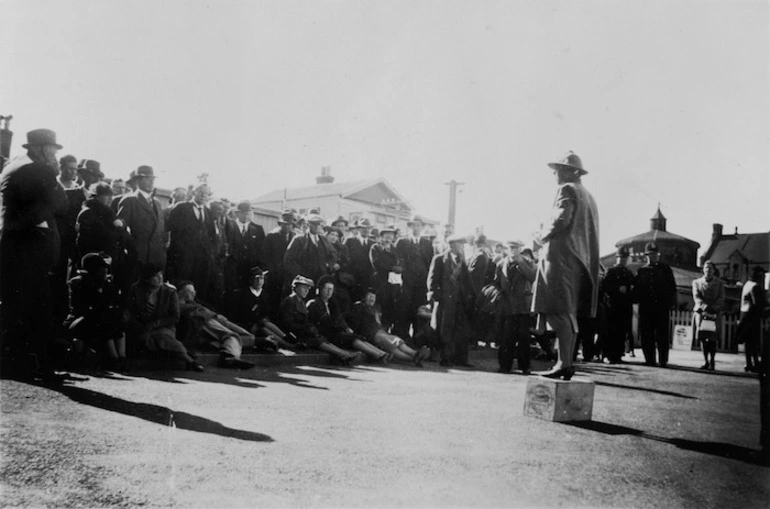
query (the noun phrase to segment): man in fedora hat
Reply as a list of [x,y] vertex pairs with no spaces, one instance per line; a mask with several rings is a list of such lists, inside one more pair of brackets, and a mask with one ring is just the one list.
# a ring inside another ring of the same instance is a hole
[[446,239],[449,246],[448,250],[434,256],[431,262],[427,281],[428,289],[427,299],[432,306],[431,328],[436,332],[440,346],[440,365],[447,367],[456,366],[473,367],[468,361],[468,346],[469,324],[473,310],[475,298],[468,268],[463,256],[463,249],[466,238],[460,235],[451,235]]
[[634,287],[632,289],[632,299],[639,304],[639,320],[638,327],[646,365],[656,366],[656,348],[658,355],[657,360],[662,368],[667,366],[670,339],[669,324],[669,311],[677,305],[677,289],[675,280],[670,266],[660,260],[660,254],[659,247],[656,242],[650,242],[645,247],[647,263],[638,269]]
[[227,222],[225,232],[228,245],[228,253],[225,271],[225,287],[227,292],[247,286],[250,278],[250,268],[265,265],[262,259],[264,244],[266,236],[263,227],[252,222],[252,204],[248,201],[242,201],[237,204],[235,212],[236,219]]
[[350,262],[350,271],[355,279],[355,288],[352,296],[354,301],[362,299],[364,295],[365,290],[372,285],[373,269],[369,259],[369,255],[371,248],[374,243],[369,237],[369,233],[371,225],[368,219],[364,218],[359,218],[353,223],[352,230],[352,236],[345,240],[344,244],[347,248]]
[[55,215],[65,213],[68,204],[66,194],[57,181],[58,167],[56,152],[63,147],[57,143],[55,132],[47,129],[37,129],[27,133],[26,155],[18,157],[8,163],[0,176],[0,189],[3,231],[0,237],[0,301],[2,305],[0,316],[0,336],[2,340],[2,359],[10,367],[20,369],[21,375],[54,378],[53,364],[48,351],[53,329],[50,272],[58,261],[60,253],[60,239]]
[[119,203],[117,215],[130,230],[133,243],[132,249],[136,256],[133,280],[138,280],[141,264],[152,263],[162,268],[166,267],[166,255],[167,233],[165,229],[165,219],[160,202],[153,197],[155,177],[153,167],[144,165],[138,167],[135,173],[136,191],[125,196]]
[[192,199],[175,205],[169,214],[166,226],[170,237],[170,244],[167,252],[168,262],[168,276],[171,281],[182,280],[189,280],[193,282],[202,300],[210,303],[214,300],[209,297],[210,285],[214,260],[214,249],[216,242],[216,235],[213,215],[206,205],[212,196],[208,184],[201,184],[194,189]]
[[543,244],[534,286],[532,311],[538,313],[538,329],[544,331],[547,322],[557,335],[559,347],[559,359],[551,370],[538,374],[553,378],[570,379],[574,373],[572,355],[579,330],[578,317],[594,318],[597,310],[599,284],[599,225],[598,210],[592,196],[581,183],[581,177],[587,173],[579,157],[571,151],[558,161],[548,164],[554,171],[558,186],[550,221],[540,233],[539,242]]
[[433,249],[429,240],[421,235],[424,225],[423,219],[419,215],[415,215],[412,219],[407,222],[408,231],[407,235],[399,239],[396,243],[396,247],[403,261],[403,287],[395,327],[395,334],[403,338],[408,338],[410,327],[416,332],[418,328],[417,309],[426,303],[427,285],[427,275],[433,255]]
[[608,304],[607,311],[607,318],[608,334],[603,343],[604,359],[606,363],[614,364],[621,362],[627,338],[633,341],[632,332],[632,326],[633,304],[631,296],[636,276],[627,267],[630,254],[628,246],[622,246],[617,250],[616,265],[608,269],[602,283],[603,290],[607,297]]
[[394,225],[388,225],[380,230],[380,242],[373,245],[370,250],[370,261],[374,271],[373,281],[378,301],[382,310],[382,323],[385,330],[389,331],[391,326],[398,320],[397,316],[401,310],[398,305],[402,298],[403,276],[404,261],[399,251],[395,248],[394,243],[396,229]]
[[308,232],[294,237],[288,247],[284,259],[287,278],[293,278],[300,274],[316,282],[321,276],[332,273],[340,267],[335,265],[335,252],[330,242],[322,232],[324,218],[317,214],[308,214],[305,218],[308,228]]
[[282,212],[276,228],[266,235],[263,245],[263,250],[261,258],[267,271],[264,285],[270,301],[270,310],[277,310],[281,300],[283,291],[286,286],[286,271],[284,265],[284,257],[288,247],[295,235],[294,229],[296,218],[294,211],[289,208]]
[[331,223],[331,228],[338,228],[341,233],[340,242],[344,242],[344,241],[348,236],[349,225],[349,221],[340,215]]

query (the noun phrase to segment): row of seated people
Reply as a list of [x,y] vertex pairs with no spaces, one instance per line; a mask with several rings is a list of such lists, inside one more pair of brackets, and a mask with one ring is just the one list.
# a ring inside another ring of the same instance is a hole
[[[283,299],[277,312],[270,309],[270,300],[264,288],[265,271],[258,267],[251,269],[250,286],[232,292],[227,299],[225,315],[197,300],[195,285],[189,281],[180,281],[174,286],[164,281],[162,268],[152,264],[143,265],[140,280],[131,287],[127,296],[122,296],[110,273],[110,257],[102,253],[89,253],[83,257],[78,275],[70,280],[70,311],[64,324],[77,351],[94,352],[105,360],[104,365],[108,370],[123,371],[128,369],[127,357],[138,355],[163,356],[182,361],[189,371],[204,371],[203,367],[196,359],[196,353],[214,349],[219,352],[219,367],[247,369],[255,365],[241,359],[243,352],[266,352],[278,354],[314,349],[330,354],[346,366],[362,363],[367,360],[384,364],[395,361],[420,365],[430,354],[427,345],[414,350],[400,338],[386,332],[382,325],[374,291],[367,291],[363,300],[355,304],[349,313],[343,314],[334,298],[334,279],[329,276],[320,277],[318,284],[302,275],[294,278],[290,295]],[[311,299],[308,294],[317,286],[317,296]]]

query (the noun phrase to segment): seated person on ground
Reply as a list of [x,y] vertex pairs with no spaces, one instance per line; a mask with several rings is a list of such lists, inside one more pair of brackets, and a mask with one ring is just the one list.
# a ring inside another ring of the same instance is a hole
[[223,315],[217,313],[196,300],[196,290],[192,281],[180,281],[177,286],[180,308],[180,320],[177,335],[185,345],[193,348],[210,346],[219,350],[220,354],[218,365],[225,368],[242,369],[254,368],[254,364],[241,360],[242,349],[254,347],[255,339],[254,335],[237,325],[231,322]]
[[279,348],[291,350],[296,342],[296,338],[289,338],[270,318],[273,313],[271,308],[272,296],[264,289],[265,277],[268,271],[264,271],[259,267],[253,267],[251,271],[250,286],[242,289],[238,289],[231,293],[227,300],[227,311],[232,320],[256,337],[255,348],[270,351],[275,351]]
[[176,339],[176,328],[180,314],[178,297],[176,289],[163,281],[163,272],[158,265],[146,262],[141,269],[141,279],[131,287],[127,301],[127,307],[124,312],[129,343],[152,352],[166,352],[174,358],[184,361],[187,370],[202,372],[204,368],[192,358],[184,345]]
[[294,278],[292,285],[292,293],[281,302],[280,309],[280,316],[282,329],[294,335],[299,343],[331,354],[338,358],[343,365],[348,365],[361,362],[365,357],[361,352],[353,353],[342,349],[332,344],[323,336],[319,332],[316,326],[312,325],[309,320],[309,313],[305,302],[310,289],[315,283],[310,279],[299,275]]
[[381,314],[376,302],[376,295],[373,289],[367,289],[363,300],[356,303],[346,319],[356,334],[363,336],[366,340],[393,356],[395,360],[409,363],[413,362],[417,367],[422,367],[422,362],[429,356],[430,352],[428,348],[424,346],[417,351],[413,350],[399,337],[386,332],[381,322]]
[[339,308],[337,301],[332,297],[335,289],[333,276],[326,275],[318,279],[318,296],[307,304],[310,323],[318,329],[319,333],[328,339],[333,344],[341,348],[357,350],[365,354],[371,359],[382,362],[387,362],[389,355],[356,335],[346,322]]
[[75,340],[79,340],[78,344],[105,354],[107,358],[107,369],[121,371],[126,370],[125,337],[123,331],[123,323],[120,292],[109,274],[111,258],[103,253],[88,253],[82,259],[81,264],[82,270],[77,270],[78,275],[69,280],[69,301],[70,311],[64,323]]

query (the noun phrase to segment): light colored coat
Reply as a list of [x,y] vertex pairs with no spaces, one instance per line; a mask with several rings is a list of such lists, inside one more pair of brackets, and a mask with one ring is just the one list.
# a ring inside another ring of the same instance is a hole
[[596,315],[599,283],[599,225],[598,210],[592,196],[579,181],[559,185],[553,207],[550,224],[544,230],[541,238],[545,243],[541,253],[534,288],[532,312],[548,314],[570,314],[578,316],[594,317]]

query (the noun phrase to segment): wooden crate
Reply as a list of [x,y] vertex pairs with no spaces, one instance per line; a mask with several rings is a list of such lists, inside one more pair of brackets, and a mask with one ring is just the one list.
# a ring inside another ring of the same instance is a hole
[[595,384],[590,381],[575,380],[565,381],[533,376],[529,377],[526,390],[524,409],[524,415],[550,421],[564,422],[569,421],[591,421]]

